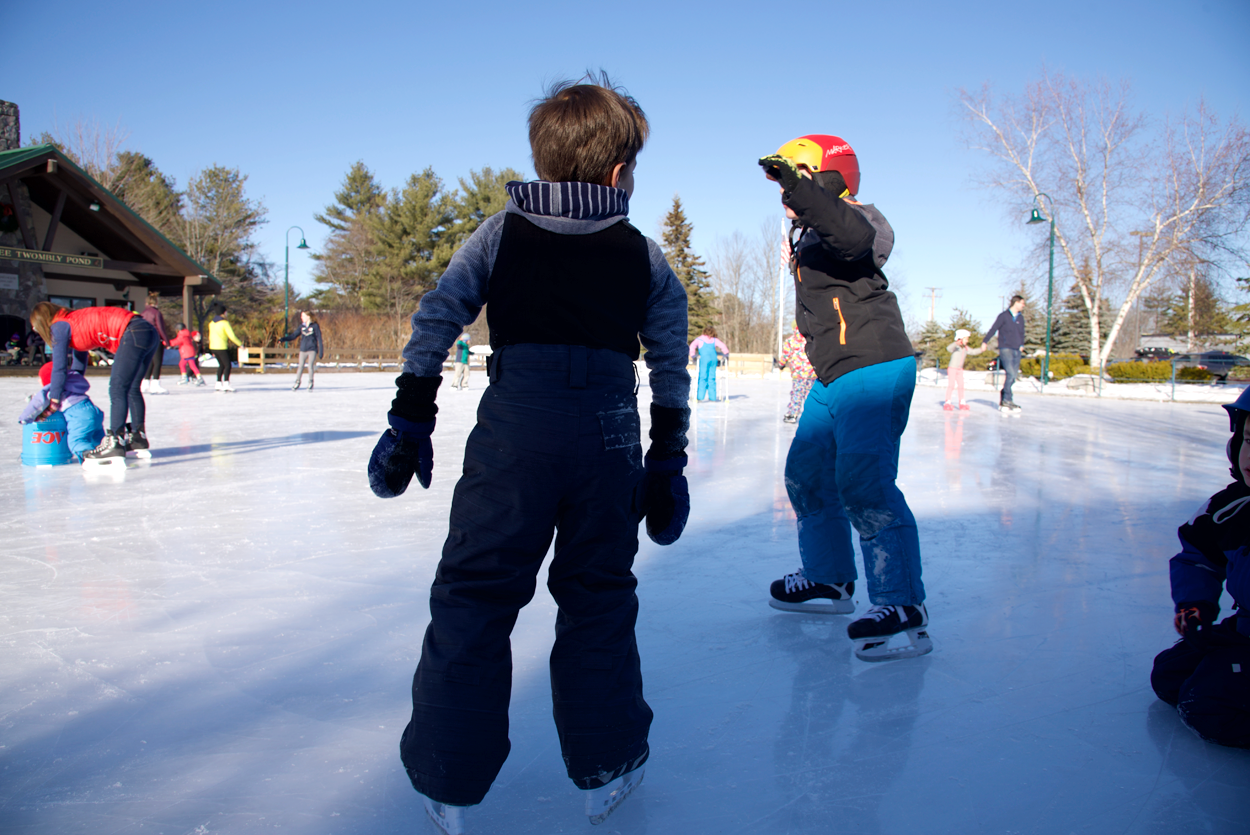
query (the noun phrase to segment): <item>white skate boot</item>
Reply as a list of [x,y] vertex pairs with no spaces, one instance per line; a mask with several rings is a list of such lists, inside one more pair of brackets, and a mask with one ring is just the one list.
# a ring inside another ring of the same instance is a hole
[[854,581],[841,584],[824,584],[811,581],[806,578],[802,569],[771,583],[769,606],[784,611],[823,614],[848,614],[854,611],[853,595],[854,591]]
[[585,811],[592,825],[600,824],[641,784],[645,770],[645,766],[629,772],[596,789],[584,790],[585,800]]
[[448,835],[462,835],[466,832],[465,825],[465,811],[466,807],[443,804],[421,795],[424,807],[429,817],[440,830]]
[[[869,609],[863,617],[852,622],[848,627],[848,636],[855,642],[855,656],[866,661],[881,661],[916,657],[932,652],[933,644],[927,633],[928,620],[926,607],[922,603],[917,605],[887,606],[875,606]],[[891,646],[891,637],[905,633],[910,643]]]
[[167,394],[168,390],[161,385],[158,380],[152,379],[147,392],[154,395],[161,394]]
[[222,390],[225,392],[235,392],[235,388],[231,384],[229,380],[223,381]]

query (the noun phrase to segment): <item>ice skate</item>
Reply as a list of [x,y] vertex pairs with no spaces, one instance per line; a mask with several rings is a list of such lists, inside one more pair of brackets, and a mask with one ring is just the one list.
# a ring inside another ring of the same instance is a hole
[[150,385],[150,380],[144,378],[140,385],[140,393],[148,393]]
[[185,374],[183,374],[176,385],[187,385],[190,381],[189,376]]
[[788,414],[783,417],[783,421],[786,423],[797,423],[798,418],[796,415]]
[[964,411],[970,411],[970,405],[965,401],[960,401],[959,410]]
[[197,376],[193,379],[195,379],[195,385],[198,387],[207,385],[202,376]]
[[126,450],[124,442],[110,431],[106,431],[104,438],[96,448],[83,454],[83,467],[92,467],[111,466],[125,468]]
[[125,457],[145,459],[151,458],[149,443],[143,428],[133,429],[131,424],[127,423],[124,438],[124,447]]
[[853,612],[855,607],[853,601],[854,585],[853,581],[842,584],[822,584],[809,581],[800,570],[771,583],[769,606],[784,611],[821,614],[848,614]]
[[224,391],[222,381],[219,380],[215,382],[215,392],[219,393]]
[[300,381],[297,380],[292,386],[290,390],[295,391],[299,389],[301,385]]
[[[931,652],[933,648],[932,642],[927,633],[928,620],[926,608],[923,603],[918,605],[888,606],[875,606],[866,611],[865,616],[854,621],[848,627],[848,636],[855,642],[855,655],[863,661],[881,661],[917,657]],[[891,637],[905,633],[910,643],[891,646]]]
[[161,386],[158,380],[152,380],[149,386],[148,391],[149,394],[167,394],[168,390]]
[[596,825],[601,823],[642,783],[645,767],[640,767],[611,781],[602,787],[583,791],[586,801],[585,810],[591,824]]
[[314,381],[310,379],[308,390],[311,391],[314,389]]
[[236,391],[229,381],[230,380],[225,380],[222,385],[222,391],[227,392],[234,392]]
[[954,410],[954,405],[948,401],[943,404],[943,410],[949,412]]
[[428,815],[439,830],[450,835],[462,835],[466,832],[465,825],[465,807],[440,803],[422,795],[423,805]]

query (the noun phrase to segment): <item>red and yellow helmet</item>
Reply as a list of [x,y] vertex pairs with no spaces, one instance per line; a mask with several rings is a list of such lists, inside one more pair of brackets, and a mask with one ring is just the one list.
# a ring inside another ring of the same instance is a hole
[[860,173],[856,156],[849,143],[837,136],[829,135],[805,135],[786,143],[778,149],[777,153],[792,160],[798,165],[804,166],[814,173],[836,170],[841,173],[851,194],[858,194],[860,182]]

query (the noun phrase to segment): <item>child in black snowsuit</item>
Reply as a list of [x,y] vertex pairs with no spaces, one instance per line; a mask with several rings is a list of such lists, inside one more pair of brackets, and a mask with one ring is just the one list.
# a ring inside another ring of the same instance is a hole
[[[1170,580],[1175,609],[1174,626],[1183,639],[1156,657],[1150,681],[1159,698],[1177,708],[1183,722],[1205,740],[1250,749],[1250,609],[1250,527],[1250,424],[1250,389],[1246,389],[1228,409],[1233,434],[1227,449],[1235,482],[1212,496],[1191,520],[1178,529],[1182,550],[1170,560]],[[1235,615],[1217,624],[1219,600],[1225,588],[1234,601]]]
[[[609,86],[605,83],[558,84],[529,113],[529,134],[538,181],[509,183],[506,209],[487,220],[455,255],[436,288],[421,299],[385,432],[369,463],[370,486],[383,498],[401,494],[415,473],[423,488],[430,484],[436,393],[449,348],[486,303],[491,344],[488,385],[466,446],[463,474],[454,491],[447,538],[431,592],[431,618],[412,688],[413,714],[400,743],[405,768],[433,820],[448,833],[462,831],[465,806],[481,803],[507,756],[511,661],[509,637],[519,611],[533,596],[537,573],[554,535],[555,551],[547,584],[559,608],[550,668],[555,720],[568,775],[586,794],[586,813],[599,822],[640,782],[652,712],[644,699],[634,629],[638,605],[632,568],[639,523],[646,516],[648,534],[661,545],[678,539],[690,505],[684,476],[689,380],[686,369],[687,297],[659,247],[626,221],[636,159],[649,129],[644,115],[634,100]],[[651,447],[642,457],[635,368],[640,342],[646,347],[651,391]]]

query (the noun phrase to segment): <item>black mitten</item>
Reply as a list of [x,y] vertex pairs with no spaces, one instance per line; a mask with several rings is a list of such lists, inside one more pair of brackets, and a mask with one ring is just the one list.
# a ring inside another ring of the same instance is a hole
[[651,420],[650,436],[652,443],[644,461],[646,470],[642,487],[642,506],[646,521],[647,535],[659,545],[669,545],[676,541],[683,531],[689,515],[690,503],[687,479],[681,474],[688,460],[684,452],[687,444],[686,432],[689,425],[689,407],[676,408],[659,406],[653,403],[650,408]]
[[767,177],[780,183],[785,192],[792,192],[798,185],[802,177],[795,163],[789,158],[779,154],[759,158],[758,163],[763,169]]
[[432,478],[432,444],[430,437],[434,429],[437,407],[434,401],[441,377],[420,377],[406,373],[396,379],[398,390],[387,418],[391,428],[384,432],[375,446],[368,465],[368,475],[371,489],[379,497],[390,498],[403,494],[414,475],[423,488],[428,488]]

